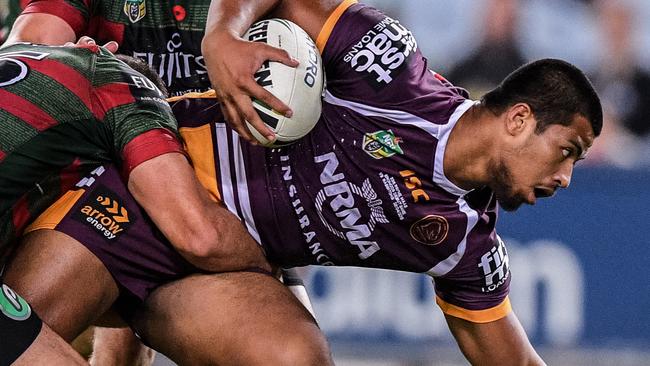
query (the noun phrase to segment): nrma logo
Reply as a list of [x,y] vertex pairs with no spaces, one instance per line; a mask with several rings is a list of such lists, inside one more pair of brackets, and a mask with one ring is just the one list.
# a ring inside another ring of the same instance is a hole
[[105,189],[99,189],[104,192],[96,192],[95,198],[90,200],[80,208],[76,218],[80,221],[90,225],[105,238],[109,240],[114,240],[132,224],[128,211],[125,207],[120,204],[118,200],[114,199],[115,195],[109,192]]
[[361,260],[366,260],[381,249],[378,243],[371,239],[373,233],[377,225],[389,223],[384,213],[382,203],[368,178],[360,186],[347,181],[343,171],[339,170],[339,161],[334,151],[314,158],[315,163],[325,163],[320,178],[323,187],[318,193],[315,200],[317,212],[323,224],[331,233],[357,247],[359,251],[358,256]]

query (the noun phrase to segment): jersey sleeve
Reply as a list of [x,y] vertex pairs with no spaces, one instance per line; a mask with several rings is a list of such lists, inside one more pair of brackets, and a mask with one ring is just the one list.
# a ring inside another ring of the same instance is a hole
[[[510,275],[509,260],[506,248],[502,240],[494,232],[482,242],[469,243],[466,255],[456,267],[445,276],[434,277],[434,284],[437,304],[445,314],[476,323],[484,323],[493,321],[503,318],[511,312],[511,305],[508,297],[510,281]],[[468,242],[474,238],[469,237]]]
[[92,0],[30,0],[21,14],[27,14],[44,13],[56,16],[68,23],[75,33],[77,38],[83,35],[88,25],[90,17]]
[[103,124],[112,143],[112,149],[117,155],[118,160],[122,162],[123,173],[126,177],[133,168],[145,161],[170,152],[184,153],[179,138],[177,124],[170,107],[161,91],[147,78],[114,57],[107,51],[100,48],[97,58],[93,81],[93,89],[92,93],[94,113]]
[[316,43],[322,54],[327,78],[327,91],[336,97],[377,107],[407,111],[425,118],[434,115],[440,115],[440,111],[446,108],[450,111],[469,96],[465,90],[455,87],[438,74],[429,70],[426,58],[421,53],[414,35],[400,22],[371,7],[352,0],[345,0],[329,17],[319,34]]

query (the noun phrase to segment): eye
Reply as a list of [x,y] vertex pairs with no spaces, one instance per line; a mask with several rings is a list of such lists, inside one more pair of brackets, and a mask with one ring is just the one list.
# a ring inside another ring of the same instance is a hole
[[562,152],[563,157],[567,158],[571,156],[572,156],[573,152],[574,151],[570,148],[564,148],[563,147]]

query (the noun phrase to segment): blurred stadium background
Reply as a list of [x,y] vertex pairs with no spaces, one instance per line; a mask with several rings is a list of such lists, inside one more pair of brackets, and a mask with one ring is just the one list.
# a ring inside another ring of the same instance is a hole
[[[525,207],[515,214],[501,214],[499,227],[501,236],[508,242],[513,278],[511,296],[513,306],[536,347],[550,365],[650,365],[650,109],[650,0],[367,0],[398,19],[412,30],[432,69],[446,76],[451,82],[468,88],[475,99],[523,62],[544,57],[562,58],[576,64],[588,72],[601,94],[606,114],[605,129],[586,162],[576,170],[572,186],[553,200],[543,201],[533,208]],[[435,304],[430,279],[418,275],[346,268],[314,268],[302,269],[319,321],[331,340],[338,365],[467,365],[457,349]],[[155,365],[173,365],[160,355]],[[7,0],[0,0],[0,15],[7,10]]]

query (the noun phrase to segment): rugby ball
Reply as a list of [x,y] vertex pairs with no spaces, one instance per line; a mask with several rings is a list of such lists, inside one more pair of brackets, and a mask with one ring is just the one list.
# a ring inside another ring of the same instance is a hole
[[267,19],[256,23],[244,34],[243,39],[253,42],[262,42],[275,47],[284,49],[293,57],[299,61],[299,67],[293,68],[278,62],[266,61],[254,75],[256,82],[282,101],[292,109],[293,116],[288,118],[276,112],[260,100],[253,99],[253,105],[261,119],[276,135],[276,141],[270,142],[261,135],[248,123],[248,128],[256,139],[263,145],[269,147],[283,146],[293,142],[309,133],[319,120],[322,107],[322,97],[324,85],[324,74],[321,57],[314,42],[304,30],[292,22],[282,19]]

